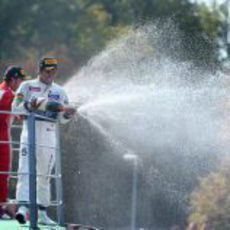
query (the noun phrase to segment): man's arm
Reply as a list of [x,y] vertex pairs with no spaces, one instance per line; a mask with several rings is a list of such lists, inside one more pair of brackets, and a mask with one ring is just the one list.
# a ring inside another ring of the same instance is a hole
[[[9,111],[9,113],[11,109],[11,105],[13,98],[13,94],[8,91],[6,91],[2,89],[0,91],[0,111]],[[9,114],[4,113],[0,113],[1,118],[0,119],[5,121],[9,115]]]
[[69,104],[69,99],[65,91],[63,90],[62,94],[63,98],[63,103],[62,107],[59,117],[60,123],[65,124],[69,122],[74,116],[76,113],[76,108],[75,108]]

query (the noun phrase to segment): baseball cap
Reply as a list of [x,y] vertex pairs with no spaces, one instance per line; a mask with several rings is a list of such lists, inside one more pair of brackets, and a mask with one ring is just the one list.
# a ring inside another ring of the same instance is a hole
[[23,68],[19,66],[9,66],[6,70],[3,77],[3,80],[9,80],[13,78],[20,78],[24,80],[30,79],[30,77],[26,75],[26,74]]
[[42,70],[50,70],[57,69],[57,66],[58,62],[56,58],[50,57],[45,57],[41,59],[39,63],[39,69]]

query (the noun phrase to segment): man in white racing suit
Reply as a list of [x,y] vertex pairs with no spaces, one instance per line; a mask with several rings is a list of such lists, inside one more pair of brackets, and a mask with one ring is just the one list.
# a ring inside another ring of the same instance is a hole
[[[56,223],[48,217],[46,209],[50,204],[50,175],[55,163],[55,154],[57,141],[56,138],[56,130],[58,120],[62,123],[68,122],[73,116],[75,112],[74,108],[68,105],[68,98],[66,93],[63,88],[54,82],[57,71],[57,59],[50,57],[44,57],[39,63],[39,70],[38,79],[30,80],[21,85],[17,91],[12,106],[13,111],[18,112],[27,112],[33,111],[37,116],[37,114],[42,116],[36,117],[35,126],[35,141],[36,149],[37,171],[37,193],[38,215],[38,224],[51,225]],[[29,158],[28,153],[28,137],[27,122],[25,118],[23,125],[20,142],[20,151],[18,172],[19,174],[16,191],[16,199],[20,205],[16,217],[19,223],[24,224],[26,223],[28,210],[28,205],[24,205],[29,202],[29,189],[28,166],[28,162]],[[45,118],[52,119],[48,122]]]

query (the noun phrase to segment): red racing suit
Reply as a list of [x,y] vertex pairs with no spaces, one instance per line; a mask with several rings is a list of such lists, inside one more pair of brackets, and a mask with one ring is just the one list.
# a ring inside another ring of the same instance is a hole
[[[2,82],[0,85],[0,111],[11,111],[11,104],[13,100],[14,96],[14,92],[11,89],[6,83],[7,82]],[[11,147],[10,143],[0,143],[0,172],[5,171],[3,172],[7,172],[10,170],[11,158]],[[10,133],[11,119],[11,115],[9,114],[1,114],[0,112],[0,141],[9,142],[10,140]],[[8,197],[8,180],[9,176],[4,174],[4,175],[0,174],[0,202],[6,202]]]

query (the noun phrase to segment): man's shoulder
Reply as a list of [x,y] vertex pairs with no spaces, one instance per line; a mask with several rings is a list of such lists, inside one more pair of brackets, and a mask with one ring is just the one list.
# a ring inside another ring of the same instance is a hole
[[62,88],[63,87],[59,84],[55,82],[52,83],[54,87]]
[[5,84],[5,82],[1,82],[0,85],[0,89],[4,89],[5,87],[6,82]]
[[8,97],[9,96],[13,96],[14,95],[12,89],[3,82],[3,83],[0,84],[0,96],[2,99],[3,94],[4,95]]
[[10,87],[5,83],[7,82],[4,82],[0,83],[0,90],[6,91],[10,91]]
[[7,89],[1,88],[0,89],[0,102],[3,98],[4,97],[6,96],[9,95],[9,91],[5,90]]
[[0,101],[7,101],[13,99],[14,95],[13,91],[9,88],[4,88],[6,89],[0,89]]
[[53,82],[53,88],[54,88],[60,91],[65,91],[64,88],[64,87],[59,84],[55,82]]

